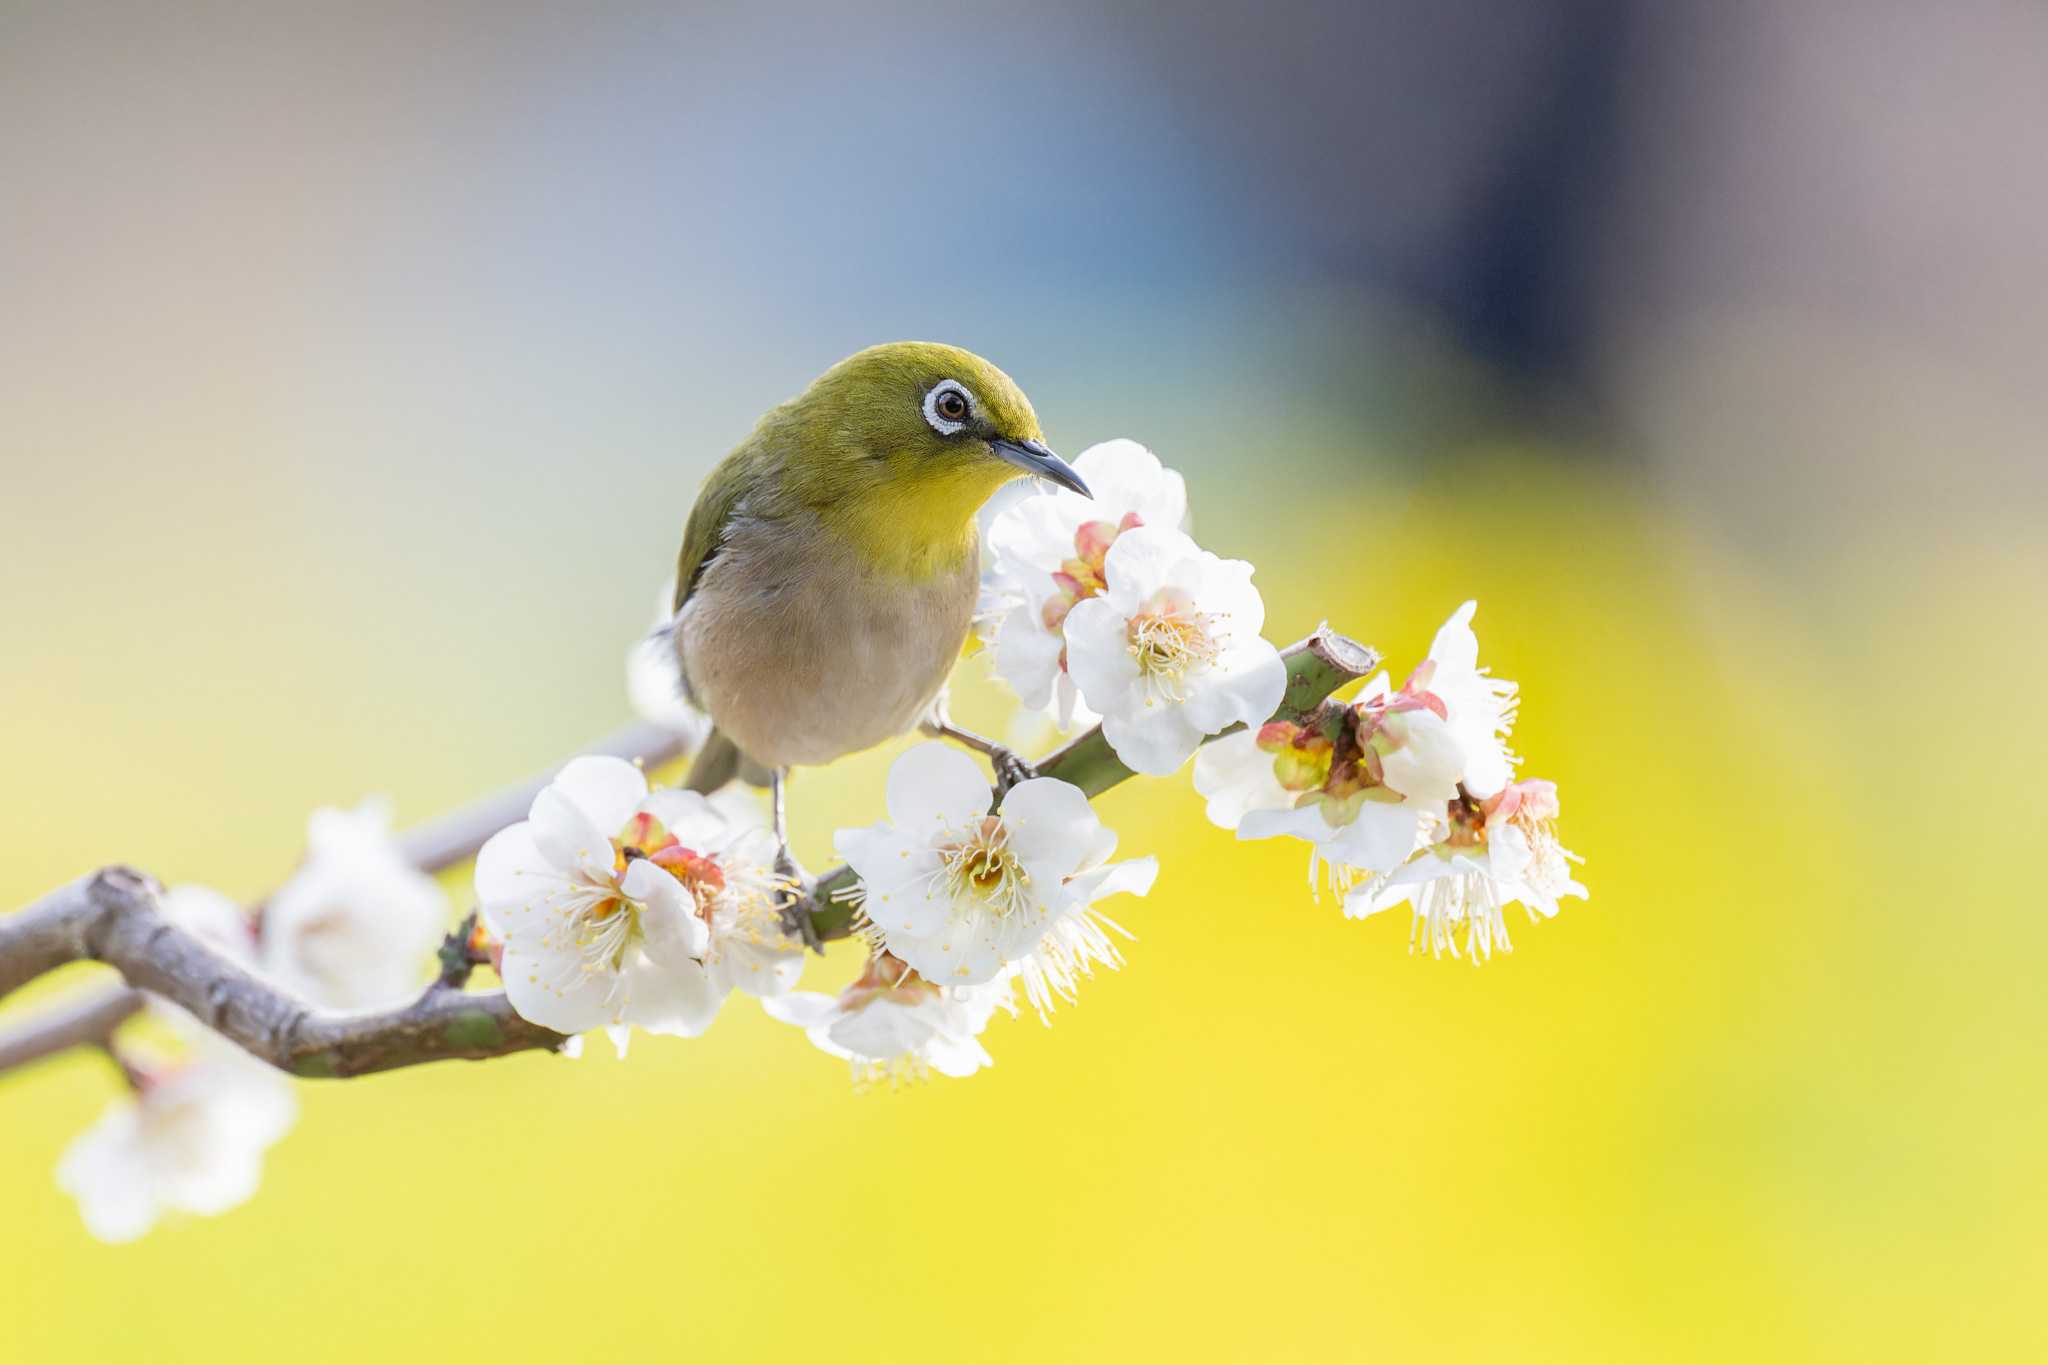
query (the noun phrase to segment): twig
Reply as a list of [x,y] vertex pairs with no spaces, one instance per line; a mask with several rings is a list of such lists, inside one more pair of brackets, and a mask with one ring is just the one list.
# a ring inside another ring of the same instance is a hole
[[[131,987],[166,997],[257,1057],[303,1077],[345,1077],[452,1058],[478,1059],[562,1046],[563,1036],[520,1019],[501,992],[467,993],[449,981],[458,975],[455,963],[412,1005],[393,1011],[343,1016],[318,1012],[225,959],[160,916],[155,882],[130,868],[112,867],[57,891],[0,924],[0,995],[67,962],[92,958],[118,968]],[[1324,628],[1283,652],[1289,683],[1277,717],[1300,720],[1341,687],[1369,673],[1378,661],[1373,651]],[[523,817],[544,778],[485,799],[404,838],[407,855],[428,870],[468,859],[497,830]],[[1131,776],[1097,727],[1035,764],[1037,773],[1071,782],[1093,797]],[[817,879],[803,905],[821,939],[845,938],[852,932],[854,909],[834,897],[855,884],[851,869],[841,865]],[[609,738],[594,750],[655,763],[673,755],[681,747],[665,730],[636,725]],[[55,1032],[54,1018],[0,1043],[0,1059],[18,1050],[26,1060],[57,1049],[31,1040]],[[71,1039],[72,1043],[104,1040],[109,1027]],[[108,1015],[117,1008],[111,995],[98,1004]]]
[[[83,939],[81,907],[90,879],[67,885],[13,916],[0,916],[0,997],[62,964],[92,956]],[[0,1034],[0,1074],[75,1046],[104,1043],[118,1026],[143,1008],[143,996],[129,985],[97,989]],[[403,854],[423,871],[437,871],[467,860],[497,831],[523,818],[555,769],[490,795],[399,836]],[[579,752],[612,755],[653,768],[680,755],[685,745],[671,730],[637,721],[606,736]]]
[[[399,836],[400,847],[406,858],[424,871],[435,872],[468,860],[493,834],[525,818],[536,796],[551,780],[560,764],[545,773],[469,804],[452,813]],[[653,768],[683,754],[686,745],[671,730],[642,721],[623,727],[578,753],[615,756]]]
[[32,1021],[27,1027],[0,1038],[0,1074],[78,1046],[105,1043],[117,1027],[143,1008],[143,998],[140,993],[122,986],[85,992]]

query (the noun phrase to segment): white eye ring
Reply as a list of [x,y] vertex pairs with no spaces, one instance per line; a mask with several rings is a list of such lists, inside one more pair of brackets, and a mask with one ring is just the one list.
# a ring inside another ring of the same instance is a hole
[[922,407],[925,419],[932,429],[942,435],[949,436],[956,434],[965,428],[967,421],[950,419],[941,415],[937,406],[940,399],[948,395],[956,395],[963,400],[971,417],[979,410],[972,395],[964,386],[948,378],[933,386],[924,397]]

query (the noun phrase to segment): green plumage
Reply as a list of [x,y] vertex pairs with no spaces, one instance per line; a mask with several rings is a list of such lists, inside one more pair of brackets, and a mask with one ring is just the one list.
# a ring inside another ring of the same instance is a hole
[[835,365],[795,398],[771,410],[708,476],[690,515],[677,563],[674,638],[687,690],[718,727],[694,765],[689,785],[709,791],[745,769],[749,756],[771,772],[799,763],[821,763],[912,729],[938,694],[970,628],[979,574],[974,514],[999,486],[1027,471],[1080,488],[1079,477],[1043,445],[1032,406],[1006,374],[969,351],[930,343],[895,343],[865,350]]
[[[972,546],[973,514],[994,490],[1020,472],[990,450],[989,440],[1036,441],[1042,435],[1030,402],[1002,370],[968,351],[933,343],[904,342],[872,347],[838,363],[797,397],[769,411],[707,477],[690,516],[677,566],[675,608],[682,609],[707,564],[719,551],[737,510],[774,521],[808,513],[853,542],[873,563],[895,565],[913,577],[955,564]],[[922,403],[934,385],[951,378],[974,396],[977,419],[956,436],[942,435],[927,422]]]

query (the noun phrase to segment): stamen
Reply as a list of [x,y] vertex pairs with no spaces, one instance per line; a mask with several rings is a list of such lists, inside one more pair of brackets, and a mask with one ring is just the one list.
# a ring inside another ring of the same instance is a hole
[[1146,608],[1132,617],[1127,628],[1127,647],[1138,665],[1149,704],[1183,702],[1186,696],[1185,680],[1190,671],[1215,663],[1227,638],[1218,615],[1197,611],[1186,594],[1168,588],[1155,595]]
[[1001,918],[1029,909],[1033,902],[1029,876],[1011,849],[1009,832],[1000,817],[985,817],[962,836],[959,842],[939,848],[941,864],[931,875],[950,901],[979,900]]

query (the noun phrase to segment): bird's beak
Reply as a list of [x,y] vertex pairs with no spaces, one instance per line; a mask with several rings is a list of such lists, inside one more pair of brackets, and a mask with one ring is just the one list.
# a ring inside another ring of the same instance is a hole
[[990,442],[991,449],[998,457],[1031,474],[1091,498],[1092,493],[1075,469],[1042,442],[1037,440],[1015,441],[997,439]]

